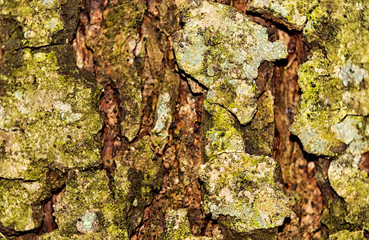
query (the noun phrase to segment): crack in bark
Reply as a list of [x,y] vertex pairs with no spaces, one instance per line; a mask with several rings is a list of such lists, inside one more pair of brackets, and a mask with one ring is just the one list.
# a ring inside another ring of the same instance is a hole
[[283,66],[276,66],[275,69],[276,74],[274,78],[274,95],[276,99],[275,105],[276,137],[276,141],[274,149],[274,156],[281,164],[283,178],[287,195],[295,199],[297,194],[303,201],[291,202],[291,206],[296,215],[291,217],[291,222],[284,225],[283,229],[279,235],[279,239],[287,239],[294,237],[309,239],[320,239],[322,234],[320,221],[322,208],[322,198],[320,189],[315,178],[315,163],[307,159],[300,142],[293,139],[288,127],[292,124],[293,116],[296,111],[297,106],[297,102],[300,96],[300,91],[297,82],[297,71],[298,65],[304,62],[306,58],[305,48],[301,38],[301,34],[289,35],[289,41],[296,41],[296,50],[291,54],[298,54],[294,58],[288,69]]

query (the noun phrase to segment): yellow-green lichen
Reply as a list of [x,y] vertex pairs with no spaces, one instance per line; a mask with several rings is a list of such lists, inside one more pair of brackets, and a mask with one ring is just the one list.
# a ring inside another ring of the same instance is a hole
[[260,103],[258,107],[258,110],[254,117],[253,121],[247,126],[242,128],[243,132],[243,137],[245,141],[245,147],[247,152],[251,154],[258,155],[265,155],[272,156],[273,152],[274,142],[274,131],[275,133],[274,124],[274,98],[269,90],[266,90],[259,99]]
[[68,169],[73,168],[85,168],[98,165],[100,158],[100,143],[98,134],[102,126],[101,118],[98,108],[99,89],[93,81],[79,72],[73,63],[74,59],[69,57],[73,48],[66,46],[57,46],[35,51],[24,50],[12,55],[6,55],[4,66],[0,71],[0,83],[2,87],[2,93],[0,97],[0,112],[2,116],[0,122],[0,143],[4,150],[0,155],[0,177],[7,178],[15,178],[29,180],[39,180],[45,174],[48,168]]
[[[119,194],[120,199],[116,199],[109,186],[109,179],[104,170],[97,170],[99,171],[79,172],[71,174],[65,190],[58,196],[56,204],[54,206],[54,211],[55,220],[58,225],[58,231],[46,239],[59,239],[56,237],[69,237],[73,239],[91,239],[91,237],[100,239],[100,237],[104,239],[128,239],[128,235],[127,231],[124,227],[126,221],[125,214],[121,215],[121,211],[127,211],[129,204],[126,198],[128,193],[126,186],[122,186],[122,182],[116,186],[116,190],[122,189],[126,194]],[[125,184],[129,186],[128,176],[125,174]]]
[[369,201],[367,196],[369,195],[369,179],[366,172],[359,169],[355,160],[355,156],[350,154],[344,154],[339,158],[331,163],[328,173],[331,185],[336,192],[340,196],[344,199],[347,204],[347,209],[348,213],[345,217],[346,221],[358,227],[368,230],[369,226],[368,217]]
[[286,57],[287,53],[286,49],[281,42],[269,42],[266,29],[255,23],[250,19],[228,6],[202,1],[199,6],[190,8],[183,16],[184,24],[184,28],[174,34],[174,41],[173,45],[179,67],[209,89],[207,96],[208,101],[218,104],[235,114],[241,124],[246,124],[251,121],[256,111],[256,102],[255,87],[253,81],[257,76],[258,67],[263,60],[271,61]]
[[13,229],[16,231],[29,231],[40,227],[43,216],[43,208],[39,203],[51,195],[44,184],[37,182],[24,182],[17,180],[10,180],[0,179],[0,224],[6,228]]
[[[240,80],[226,79],[223,81],[220,80],[212,86],[207,93],[206,100],[207,103],[217,103],[219,104],[233,113],[238,117],[236,118],[242,120],[241,124],[251,121],[256,111],[257,105],[256,100],[255,87],[252,82],[248,81]],[[204,105],[206,111],[209,104]]]
[[109,225],[111,226],[106,226],[106,231],[82,234],[76,234],[65,236],[63,236],[59,230],[56,230],[52,232],[44,234],[39,237],[40,240],[84,240],[99,239],[114,240],[118,239],[127,240],[129,239],[128,235],[124,230],[120,229],[114,225]]
[[222,153],[240,152],[244,152],[244,144],[240,130],[237,125],[232,115],[225,109],[215,104],[212,104],[205,100],[205,108],[209,115],[208,117],[205,117],[204,140],[204,152],[208,158],[212,158]]
[[158,160],[154,151],[154,146],[151,142],[149,136],[146,136],[131,145],[129,149],[125,152],[123,156],[123,161],[119,164],[126,164],[135,168],[135,169],[143,174],[142,186],[144,186],[142,190],[143,195],[146,200],[148,205],[151,202],[153,189],[160,189],[162,180],[161,177],[163,172],[161,161]]
[[351,229],[353,225],[347,222],[346,221],[342,216],[346,216],[347,214],[347,208],[346,204],[343,199],[337,197],[327,200],[327,208],[323,210],[321,219],[321,223],[329,229],[330,234],[332,234],[344,229]]
[[343,0],[323,1],[309,14],[307,26],[304,30],[306,39],[312,46],[312,50],[307,62],[299,67],[299,84],[303,93],[300,101],[297,115],[290,130],[299,137],[306,151],[318,155],[328,155],[332,156],[344,150],[345,146],[335,131],[333,126],[340,123],[347,115],[365,116],[369,114],[369,107],[367,103],[369,99],[368,91],[365,87],[369,81],[368,48],[369,44],[368,23],[363,16],[367,16],[369,12],[369,4],[365,1],[359,1],[355,2]]
[[64,183],[63,172],[73,168],[84,169],[90,167],[97,166],[100,160],[100,147],[99,132],[102,126],[101,117],[99,113],[98,104],[100,89],[92,80],[91,76],[79,71],[74,64],[73,51],[71,46],[62,45],[51,47],[47,47],[36,50],[27,49],[6,53],[0,73],[0,146],[2,150],[0,154],[0,178],[9,179],[0,182],[0,186],[2,194],[0,204],[0,223],[7,228],[17,231],[27,231],[32,230],[40,226],[42,218],[42,203],[51,195],[52,191],[61,187]]
[[[323,220],[327,221],[331,231],[343,229],[343,226],[351,224],[352,226],[361,228],[368,229],[369,225],[367,219],[367,210],[369,206],[369,203],[367,199],[367,189],[369,182],[366,172],[360,170],[359,165],[363,154],[369,150],[369,120],[367,117],[355,116],[346,116],[344,120],[341,122],[332,126],[331,130],[336,133],[338,139],[344,142],[348,146],[344,153],[331,163],[328,172],[328,176],[332,187],[340,197],[342,197],[345,202],[345,206],[342,204],[337,204],[329,206],[331,216],[327,216]],[[341,215],[345,215],[345,218],[337,220]]]
[[64,44],[70,42],[74,33],[78,20],[78,16],[79,10],[78,1],[74,0],[45,0],[41,1],[35,0],[14,0],[10,1],[0,1],[0,15],[17,21],[17,25],[21,31],[12,36],[5,42],[0,40],[5,45],[7,50],[26,46],[29,47],[36,47],[45,46],[58,43],[59,44]]
[[[271,61],[285,57],[287,53],[286,49],[281,42],[269,42],[266,29],[259,25],[229,6],[202,1],[197,6],[193,3],[183,15],[184,28],[175,34],[173,46],[175,51],[178,66],[207,89],[204,105],[205,114],[203,125],[203,144],[204,148],[203,157],[206,163],[201,167],[199,174],[200,178],[204,184],[204,211],[232,231],[245,234],[261,229],[274,229],[278,226],[282,225],[284,220],[290,213],[286,199],[281,188],[275,183],[277,164],[272,158],[246,154],[242,130],[242,126],[252,121],[257,109],[256,89],[254,82],[257,76],[260,63],[264,60]],[[270,118],[266,116],[265,125],[269,124]],[[276,237],[276,230],[271,234]]]
[[51,197],[53,191],[62,187],[65,181],[64,175],[61,171],[53,170],[48,170],[47,176],[45,175],[38,181],[34,181],[25,182],[21,180],[11,179],[0,179],[0,225],[6,228],[21,232],[33,230],[40,227],[43,216],[43,210],[42,203]]
[[284,195],[282,189],[275,183],[277,162],[272,158],[260,156],[254,156],[244,153],[224,153],[202,165],[199,174],[200,178],[204,183],[205,188],[204,205],[204,209],[206,213],[211,213],[213,218],[216,219],[220,216],[227,216],[227,218],[220,219],[220,222],[232,230],[239,233],[248,233],[260,229],[265,229],[274,228],[283,224],[284,219],[290,215],[290,210],[288,206],[288,200]]
[[347,230],[343,230],[339,232],[329,236],[329,240],[364,240],[368,238],[364,237],[364,231],[361,231],[351,232]]
[[187,210],[185,209],[178,209],[176,210],[170,209],[166,215],[166,227],[165,225],[166,230],[164,239],[171,240],[178,240],[185,239],[190,236],[192,235],[189,222],[187,218]]
[[265,17],[286,25],[290,29],[295,29],[300,30],[304,27],[307,20],[307,16],[309,13],[318,2],[318,0],[307,1],[285,0],[252,0],[248,2],[248,10],[252,12],[256,12],[261,14]]

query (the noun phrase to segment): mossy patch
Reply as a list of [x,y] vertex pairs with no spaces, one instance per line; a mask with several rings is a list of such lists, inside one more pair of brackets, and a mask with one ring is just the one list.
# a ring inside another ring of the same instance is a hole
[[79,71],[74,64],[73,51],[72,47],[66,45],[51,47],[47,47],[36,50],[26,49],[5,54],[3,65],[0,71],[0,149],[0,178],[9,179],[0,182],[1,194],[0,221],[3,226],[16,231],[26,231],[34,229],[40,226],[42,218],[42,208],[41,203],[51,196],[51,192],[61,187],[64,183],[64,173],[72,168],[83,169],[96,166],[100,163],[100,141],[99,132],[102,126],[102,122],[98,107],[100,88],[93,82],[91,77]]
[[0,156],[0,176],[6,178],[15,178],[29,180],[37,180],[42,178],[48,168],[57,168],[63,170],[74,168],[86,168],[97,165],[100,160],[100,149],[99,132],[102,126],[102,122],[97,104],[100,91],[99,87],[90,79],[80,76],[79,71],[68,56],[73,48],[66,46],[44,48],[36,51],[23,50],[11,55],[5,55],[4,67],[0,71],[0,80],[3,92],[0,97],[0,132],[1,144],[4,150]]
[[[247,124],[252,121],[257,110],[256,88],[254,82],[258,74],[258,69],[262,61],[266,60],[271,61],[286,57],[288,52],[281,42],[269,42],[266,28],[257,24],[231,7],[220,4],[203,1],[198,4],[192,3],[187,11],[183,13],[184,28],[174,34],[174,41],[173,45],[178,65],[183,70],[199,83],[206,88],[206,97],[204,102],[203,141],[203,159],[205,163],[199,171],[200,178],[204,184],[204,211],[232,231],[239,233],[249,233],[261,229],[273,229],[272,236],[276,236],[275,227],[282,225],[285,217],[289,216],[290,210],[282,190],[275,182],[275,176],[277,164],[272,158],[261,156],[252,156],[245,153],[245,145],[241,126]],[[265,125],[269,124],[270,118],[266,116]],[[272,107],[268,105],[263,111]],[[266,105],[271,104],[267,100]],[[260,146],[265,143],[255,145]]]
[[304,30],[306,40],[313,46],[312,51],[307,62],[299,67],[299,84],[303,93],[300,101],[297,115],[290,130],[300,138],[306,151],[313,154],[333,156],[337,153],[342,152],[345,148],[343,143],[332,129],[333,125],[338,124],[348,115],[365,116],[369,114],[367,85],[369,80],[368,55],[367,51],[369,44],[368,22],[365,18],[369,12],[368,3],[364,1],[353,2],[343,0],[323,1],[309,14],[307,26]]
[[343,230],[339,232],[329,236],[329,240],[349,240],[347,239],[354,240],[364,240],[368,238],[364,237],[364,231],[361,231],[351,232],[347,230]]
[[[61,44],[70,43],[74,34],[78,22],[80,6],[77,0],[14,0],[10,1],[0,1],[0,15],[4,16],[17,22],[17,27],[10,37],[7,39],[0,39],[6,50],[14,50],[15,48],[26,47],[36,47],[45,46],[53,44]],[[0,24],[0,32],[4,31]]]
[[288,200],[284,195],[282,189],[275,182],[276,168],[277,162],[270,157],[254,156],[244,153],[224,153],[212,159],[202,166],[199,172],[200,179],[204,182],[205,191],[204,202],[204,211],[216,219],[220,216],[228,216],[225,218],[220,218],[220,222],[227,227],[232,230],[239,233],[248,233],[260,229],[265,229],[274,228],[283,224],[284,218],[290,216],[290,210],[288,206]]
[[41,224],[43,216],[43,208],[39,203],[47,198],[51,195],[44,183],[34,182],[30,182],[28,183],[17,180],[10,180],[0,179],[0,222],[3,227],[16,230],[14,231],[29,231],[38,228]]
[[58,228],[58,232],[49,235],[50,237],[45,236],[45,239],[58,239],[56,234],[62,237],[69,237],[73,239],[87,239],[92,237],[97,238],[101,237],[105,239],[128,239],[128,233],[124,228],[125,216],[121,211],[126,211],[130,203],[126,198],[129,192],[129,182],[126,173],[125,178],[124,185],[117,185],[116,188],[120,191],[125,193],[119,195],[122,199],[116,199],[109,187],[109,179],[104,170],[97,171],[81,172],[71,173],[65,189],[57,198],[57,202],[54,206],[54,214]]
[[142,187],[142,193],[148,204],[151,202],[152,196],[152,190],[156,189],[157,190],[161,188],[163,170],[161,161],[157,157],[154,151],[154,146],[150,140],[150,136],[146,136],[134,143],[133,143],[123,155],[123,159],[118,161],[123,165],[127,165],[132,167],[143,174]]
[[275,128],[274,121],[274,99],[271,92],[267,89],[259,98],[259,102],[258,109],[256,113],[252,122],[248,125],[241,127],[245,144],[245,148],[248,153],[255,155],[264,155],[271,156],[273,155],[274,139]]
[[314,7],[318,4],[318,0],[307,1],[285,0],[251,0],[248,4],[248,9],[249,11],[258,13],[269,19],[271,19],[277,22],[285,25],[291,30],[293,29],[302,30],[307,20],[307,16]]
[[205,99],[205,108],[209,115],[204,117],[205,124],[204,131],[203,141],[204,147],[204,153],[207,158],[212,158],[222,153],[240,152],[244,152],[244,144],[240,130],[232,115],[225,109],[218,105],[209,103]]
[[[359,165],[362,155],[369,150],[368,138],[369,134],[367,117],[369,113],[369,94],[367,86],[369,82],[368,48],[369,44],[368,20],[369,6],[368,1],[331,0],[333,1],[320,1],[308,15],[308,21],[304,30],[304,37],[311,49],[308,61],[299,66],[299,82],[302,92],[297,114],[294,122],[290,128],[291,132],[299,137],[303,145],[305,151],[317,155],[323,155],[334,157],[328,171],[328,175],[331,186],[346,203],[329,203],[329,209],[323,215],[322,222],[327,225],[331,233],[345,228],[350,230],[357,229],[368,229],[367,213],[369,204],[367,200],[368,177],[366,172],[360,170]],[[342,231],[331,236],[330,239],[356,239],[349,231]]]

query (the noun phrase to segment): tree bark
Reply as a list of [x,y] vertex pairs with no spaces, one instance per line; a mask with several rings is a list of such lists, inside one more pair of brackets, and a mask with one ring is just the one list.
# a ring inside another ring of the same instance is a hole
[[367,88],[369,77],[369,4],[364,1],[334,0],[310,1],[204,0],[0,0],[0,239],[257,239],[367,239],[369,201],[368,203],[369,102]]

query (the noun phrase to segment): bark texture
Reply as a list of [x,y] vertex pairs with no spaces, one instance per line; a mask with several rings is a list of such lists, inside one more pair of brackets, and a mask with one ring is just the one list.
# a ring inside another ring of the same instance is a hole
[[308,1],[286,0],[67,0],[0,0],[0,239],[43,240],[70,239],[225,239],[343,239],[367,239],[369,224],[369,177],[369,91],[369,5],[367,1],[335,0]]

